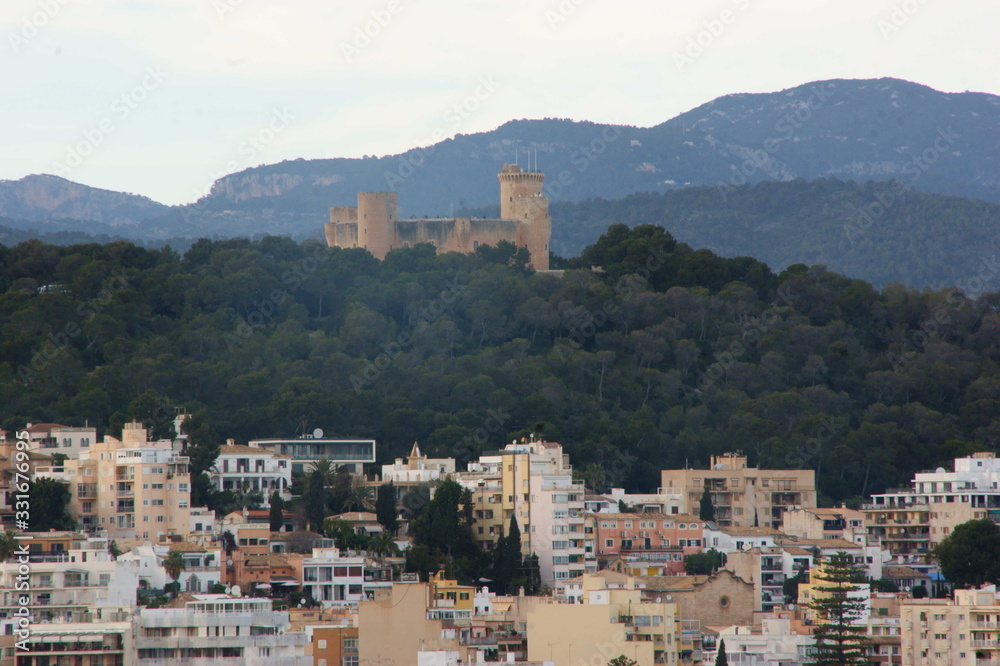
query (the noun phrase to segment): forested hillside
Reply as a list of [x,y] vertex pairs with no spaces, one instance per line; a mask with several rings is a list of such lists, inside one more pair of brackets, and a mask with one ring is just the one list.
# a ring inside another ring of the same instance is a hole
[[1000,289],[997,232],[1000,227],[1000,205],[952,196],[924,193],[905,188],[901,183],[878,182],[856,183],[827,178],[812,181],[768,182],[729,188],[692,187],[661,194],[641,192],[616,201],[598,199],[553,204],[551,212],[554,220],[551,247],[556,254],[575,257],[613,223],[662,225],[680,241],[727,256],[753,256],[778,271],[796,263],[825,266],[831,270],[870,282],[879,287],[895,281],[915,288],[957,286],[969,292]]
[[198,442],[300,434],[321,427],[330,435],[376,437],[382,461],[405,454],[415,439],[431,454],[466,457],[534,430],[564,444],[577,471],[594,484],[655,490],[661,467],[707,464],[709,454],[741,449],[763,467],[815,467],[827,502],[875,492],[905,481],[913,473],[975,450],[994,449],[1000,433],[1000,298],[989,293],[971,301],[956,291],[919,292],[893,286],[880,293],[864,282],[796,264],[778,275],[754,259],[722,259],[705,250],[694,251],[657,227],[617,225],[586,251],[562,277],[527,272],[509,248],[482,248],[476,256],[436,255],[429,245],[397,250],[380,263],[362,250],[341,250],[283,239],[199,241],[184,256],[120,243],[54,247],[35,241],[0,250],[0,394],[4,428],[42,421],[95,424],[115,434],[127,418],[139,418],[164,435],[177,405],[194,414],[193,438]]

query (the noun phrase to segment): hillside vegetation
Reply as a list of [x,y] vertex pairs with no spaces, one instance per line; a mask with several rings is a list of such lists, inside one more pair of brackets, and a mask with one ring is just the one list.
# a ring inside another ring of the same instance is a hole
[[322,427],[329,436],[375,437],[382,461],[405,454],[416,439],[429,454],[467,458],[535,430],[564,444],[579,475],[598,489],[613,484],[655,490],[660,468],[708,463],[708,455],[741,448],[761,467],[816,467],[825,501],[840,500],[885,489],[961,454],[995,448],[1000,432],[1000,299],[989,293],[970,300],[957,291],[919,292],[892,285],[883,291],[825,270],[794,265],[777,275],[753,258],[725,259],[677,242],[660,227],[616,225],[573,261],[563,276],[532,274],[511,247],[481,248],[476,256],[436,255],[430,245],[396,250],[380,263],[362,250],[340,250],[286,239],[199,241],[184,255],[118,243],[55,247],[35,241],[0,249],[0,390],[5,429],[42,421],[95,424],[114,435],[129,417],[143,420],[164,436],[176,406],[193,414],[192,438],[197,442],[297,435]]

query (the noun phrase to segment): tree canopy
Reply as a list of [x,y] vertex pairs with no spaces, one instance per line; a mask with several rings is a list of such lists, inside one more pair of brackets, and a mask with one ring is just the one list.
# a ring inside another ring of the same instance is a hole
[[960,524],[938,544],[933,553],[944,576],[957,587],[961,588],[1000,583],[1000,528],[993,521],[986,519],[979,519]]
[[[198,241],[182,257],[169,249],[148,250],[122,242],[56,247],[33,241],[0,250],[0,394],[8,430],[33,422],[85,423],[114,436],[126,418],[138,418],[159,433],[179,408],[188,411],[195,503],[215,501],[205,475],[223,439],[302,436],[320,426],[331,436],[376,439],[380,463],[406,454],[415,438],[426,443],[427,454],[466,461],[535,430],[563,444],[580,476],[595,486],[654,492],[662,468],[698,467],[737,444],[755,466],[817,469],[821,502],[836,502],[885,490],[924,470],[1000,443],[1000,297],[980,291],[917,291],[891,284],[880,290],[816,266],[792,265],[778,275],[751,258],[725,259],[680,243],[660,227],[612,225],[579,259],[564,260],[565,274],[532,274],[501,252],[435,254],[431,246],[400,248],[379,262],[366,252],[280,238]],[[351,492],[350,483],[330,486],[316,511],[325,514],[370,501]],[[229,506],[240,499],[222,497],[216,506]]]

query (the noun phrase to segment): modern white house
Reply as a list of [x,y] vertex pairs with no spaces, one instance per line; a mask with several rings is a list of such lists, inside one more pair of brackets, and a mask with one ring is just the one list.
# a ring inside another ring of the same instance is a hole
[[273,451],[250,446],[230,445],[220,447],[220,452],[215,464],[208,473],[214,487],[221,491],[237,491],[259,493],[264,496],[264,504],[268,504],[271,494],[276,490],[284,500],[291,499],[292,462],[290,457]]

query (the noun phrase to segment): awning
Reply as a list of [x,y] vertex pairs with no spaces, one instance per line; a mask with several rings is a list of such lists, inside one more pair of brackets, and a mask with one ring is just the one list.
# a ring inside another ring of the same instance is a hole
[[258,589],[270,589],[271,585],[267,583],[258,583],[254,586]]

